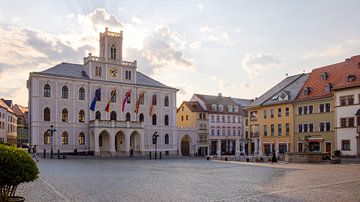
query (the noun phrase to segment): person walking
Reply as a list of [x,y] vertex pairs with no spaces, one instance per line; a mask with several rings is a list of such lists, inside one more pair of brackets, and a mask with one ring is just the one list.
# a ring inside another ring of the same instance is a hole
[[32,149],[32,157],[34,160],[34,157],[37,162],[39,161],[37,155],[36,145],[34,145],[34,147]]
[[275,149],[272,154],[272,161],[270,162],[274,163],[277,163],[277,161]]

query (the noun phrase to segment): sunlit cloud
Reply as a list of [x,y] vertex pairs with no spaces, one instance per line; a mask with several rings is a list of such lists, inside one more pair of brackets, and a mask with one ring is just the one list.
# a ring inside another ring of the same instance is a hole
[[232,44],[228,33],[224,27],[222,26],[211,27],[207,26],[204,26],[199,28],[199,31],[205,35],[207,40],[209,41],[216,42],[223,42],[228,44]]
[[281,63],[281,61],[276,55],[259,53],[260,54],[246,54],[242,62],[243,69],[247,72],[248,72],[249,76],[252,78],[256,77],[257,75],[265,71],[267,71],[273,68],[279,68]]
[[343,42],[343,43],[331,45],[326,48],[327,49],[315,51],[310,51],[307,53],[302,57],[303,59],[322,58],[336,57],[338,56],[349,57],[351,53],[360,50],[360,39],[350,39]]
[[198,3],[198,7],[200,11],[203,11],[204,7],[202,3]]

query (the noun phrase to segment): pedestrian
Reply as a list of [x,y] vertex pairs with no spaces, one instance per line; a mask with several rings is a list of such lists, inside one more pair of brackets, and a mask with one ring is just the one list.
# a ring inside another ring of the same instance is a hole
[[35,144],[34,147],[32,149],[32,157],[34,160],[34,157],[37,162],[39,161],[37,157],[37,153],[36,146]]
[[134,149],[130,148],[130,158],[134,157],[133,156],[133,150]]
[[272,161],[270,162],[274,163],[277,163],[277,161],[275,149],[272,154]]

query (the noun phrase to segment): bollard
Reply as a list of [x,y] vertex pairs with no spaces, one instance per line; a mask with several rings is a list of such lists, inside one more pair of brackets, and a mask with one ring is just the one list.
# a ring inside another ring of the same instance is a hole
[[60,159],[60,150],[58,148],[57,156],[58,154],[58,159]]
[[46,149],[44,149],[43,157],[45,160],[46,156]]
[[149,152],[149,159],[151,159],[151,152]]
[[162,159],[162,155],[160,151],[159,159]]

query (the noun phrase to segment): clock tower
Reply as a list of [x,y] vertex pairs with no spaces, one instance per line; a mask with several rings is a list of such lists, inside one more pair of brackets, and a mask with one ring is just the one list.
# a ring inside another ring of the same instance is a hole
[[122,60],[122,45],[123,37],[123,33],[121,30],[118,34],[117,32],[112,32],[108,31],[108,28],[106,28],[104,33],[100,33],[100,51],[99,55],[101,58],[105,58],[108,60]]

